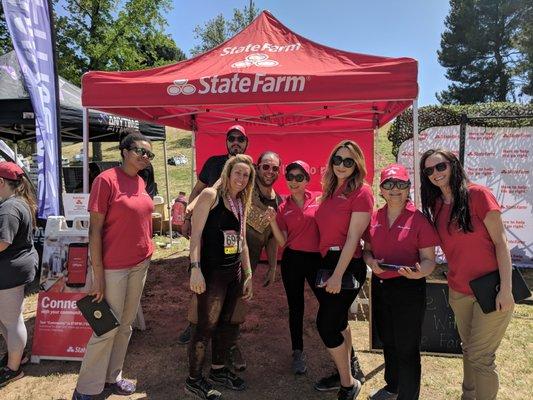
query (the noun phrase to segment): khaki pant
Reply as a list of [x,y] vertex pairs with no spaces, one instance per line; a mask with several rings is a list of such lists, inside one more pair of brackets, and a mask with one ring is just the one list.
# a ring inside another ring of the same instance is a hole
[[24,291],[25,285],[21,285],[13,288],[0,290],[0,333],[5,338],[8,353],[14,357],[22,356],[27,340],[27,332],[23,317],[23,313]]
[[133,268],[114,270],[105,270],[105,299],[108,303],[120,322],[120,326],[99,337],[93,334],[88,343],[86,352],[81,366],[76,390],[81,393],[89,395],[95,395],[101,393],[106,382],[113,383],[121,379],[123,365],[132,330],[132,324],[136,317],[150,261],[148,258]]
[[449,301],[454,313],[460,337],[462,342],[464,374],[462,388],[462,400],[493,400],[497,398],[499,383],[495,360],[495,355],[512,316],[513,310],[504,312],[496,311],[488,314],[484,314],[474,296],[463,294],[449,289]]

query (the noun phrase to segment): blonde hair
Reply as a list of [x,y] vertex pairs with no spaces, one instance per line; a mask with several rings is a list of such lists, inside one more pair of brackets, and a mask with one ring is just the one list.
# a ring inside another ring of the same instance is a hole
[[329,157],[329,158],[325,173],[322,180],[323,199],[327,198],[332,196],[338,184],[338,179],[334,173],[332,160],[339,149],[346,148],[355,162],[353,173],[347,178],[346,187],[343,193],[344,195],[348,195],[362,185],[367,173],[364,156],[362,151],[358,144],[350,140],[344,140],[335,146]]
[[238,154],[231,157],[225,163],[221,176],[221,183],[217,190],[218,194],[223,197],[227,195],[229,191],[229,179],[234,166],[239,163],[247,165],[250,170],[249,180],[245,188],[239,192],[238,196],[242,202],[245,216],[248,211],[250,206],[255,178],[255,170],[252,159],[250,156],[243,154]]

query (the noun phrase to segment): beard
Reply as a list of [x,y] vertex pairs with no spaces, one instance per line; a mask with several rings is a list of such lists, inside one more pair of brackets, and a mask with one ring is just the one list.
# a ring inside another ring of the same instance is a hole
[[277,177],[270,178],[266,178],[271,182],[267,182],[264,177],[259,174],[258,173],[256,177],[260,184],[265,187],[272,187],[275,182],[276,182],[277,178]]

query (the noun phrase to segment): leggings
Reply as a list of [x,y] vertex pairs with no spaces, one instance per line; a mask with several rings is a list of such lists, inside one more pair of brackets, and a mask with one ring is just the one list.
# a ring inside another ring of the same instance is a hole
[[197,308],[198,322],[193,328],[191,340],[188,350],[189,366],[189,376],[194,379],[201,377],[209,342],[212,338],[212,364],[219,365],[225,365],[229,350],[236,343],[238,325],[231,324],[230,321],[238,298],[242,296],[242,282],[240,265],[226,270],[207,270],[204,274],[206,285],[205,292],[197,296],[198,300]]
[[22,313],[23,309],[24,291],[25,284],[9,289],[0,290],[0,332],[7,342],[7,349],[8,353],[13,353],[22,355],[24,349],[26,345],[27,337],[27,332]]
[[287,298],[289,310],[289,325],[293,350],[303,350],[303,329],[304,303],[304,287],[306,279],[313,292],[315,292],[315,286],[316,272],[320,263],[321,258],[319,253],[299,251],[286,248],[283,253],[281,264],[281,275]]
[[[366,266],[361,258],[351,260],[344,274],[353,274],[359,283],[359,287],[354,290],[341,289],[340,293],[334,294],[329,293],[323,288],[316,289],[317,298],[319,302],[319,308],[316,321],[319,334],[323,342],[327,348],[335,348],[343,344],[344,340],[342,333],[348,326],[348,310],[356,298],[361,286],[364,284],[366,277]],[[322,268],[333,270],[340,256],[340,251],[328,251],[327,255],[322,259]]]

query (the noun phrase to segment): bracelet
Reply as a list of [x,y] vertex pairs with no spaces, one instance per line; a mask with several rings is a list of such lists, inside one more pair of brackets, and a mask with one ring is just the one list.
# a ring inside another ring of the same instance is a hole
[[188,272],[190,273],[193,268],[199,268],[200,270],[201,266],[201,265],[199,261],[193,261],[195,262],[190,262],[190,264],[188,268]]

